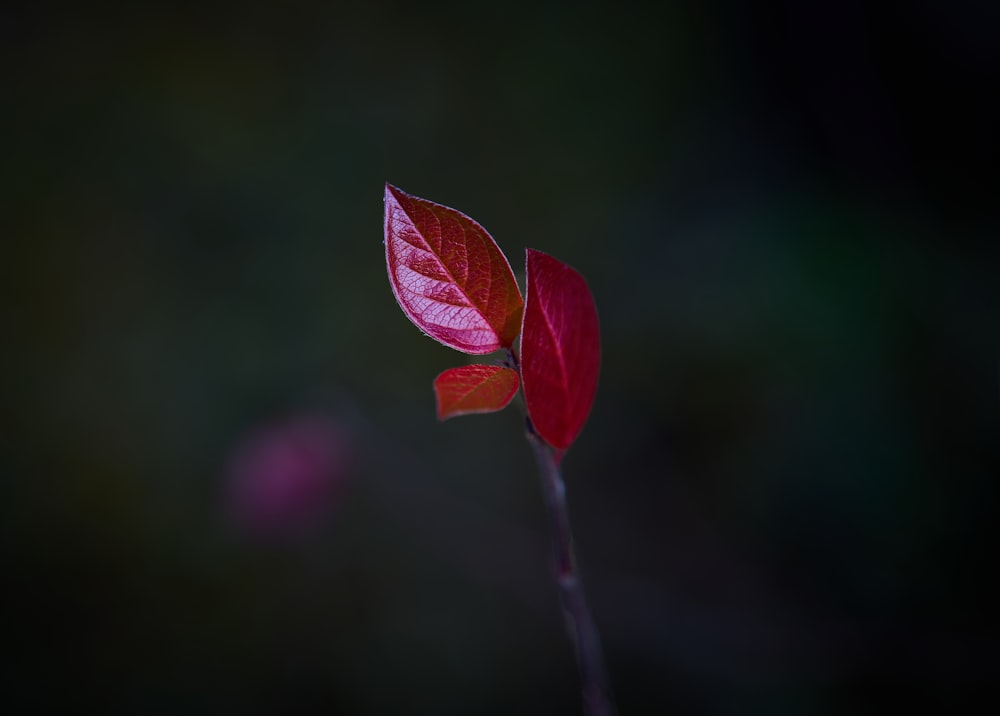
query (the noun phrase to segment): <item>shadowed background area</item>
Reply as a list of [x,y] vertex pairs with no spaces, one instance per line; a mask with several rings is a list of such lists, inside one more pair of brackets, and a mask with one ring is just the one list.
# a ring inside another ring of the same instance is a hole
[[460,209],[486,226],[522,275],[525,245],[549,252],[587,276],[600,310],[605,358],[595,411],[564,463],[581,565],[622,714],[883,713],[888,707],[955,703],[999,679],[994,571],[1000,442],[1000,388],[996,152],[999,11],[987,2],[911,3],[903,13],[858,0],[812,4],[724,1],[635,8],[573,3],[442,5],[365,3],[109,10],[43,8],[0,16],[0,326],[0,523],[4,584],[5,706],[136,714],[578,714],[578,677],[551,580],[541,492],[516,410],[436,423],[431,379],[467,359],[421,336],[395,304],[386,278],[381,234],[383,182]]

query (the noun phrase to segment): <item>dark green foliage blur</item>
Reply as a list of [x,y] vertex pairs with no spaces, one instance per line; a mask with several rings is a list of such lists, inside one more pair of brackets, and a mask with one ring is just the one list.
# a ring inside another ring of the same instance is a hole
[[4,683],[0,711],[148,714],[579,714],[578,680],[551,579],[541,494],[517,410],[436,423],[431,383],[436,373],[465,361],[410,325],[391,297],[381,244],[383,181],[464,211],[490,230],[522,276],[525,245],[554,254],[587,276],[601,312],[604,360],[595,412],[564,462],[579,554],[621,714],[872,713],[959,700],[1000,680],[994,612],[1000,431],[1000,259],[996,171],[998,12],[987,3],[916,4],[898,12],[858,0],[806,4],[723,1],[636,6],[581,3],[310,3],[152,8],[42,7],[0,10],[0,543],[2,547]]

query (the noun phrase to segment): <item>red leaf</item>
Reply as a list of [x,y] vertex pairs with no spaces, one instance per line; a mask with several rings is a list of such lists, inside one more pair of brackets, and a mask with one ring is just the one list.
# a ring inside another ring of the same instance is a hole
[[526,295],[521,341],[521,376],[527,410],[535,430],[544,440],[557,449],[564,450],[574,441],[586,421],[596,394],[600,365],[600,340],[598,316],[592,295],[583,277],[572,268],[539,251],[528,249],[526,259],[527,272]]
[[444,371],[434,380],[438,418],[444,420],[455,416],[473,413],[487,413],[501,410],[511,401],[519,386],[519,379],[516,371],[502,366],[476,365],[469,365]]
[[518,334],[523,302],[508,261],[490,235],[475,221],[456,210],[410,195],[386,183],[384,228],[387,268],[393,292],[402,310],[418,328],[445,345],[468,354],[483,354],[510,347]]

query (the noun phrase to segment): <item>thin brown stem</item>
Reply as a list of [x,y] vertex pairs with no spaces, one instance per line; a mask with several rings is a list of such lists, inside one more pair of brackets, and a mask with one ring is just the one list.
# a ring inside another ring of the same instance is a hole
[[589,609],[576,565],[564,483],[557,454],[534,430],[528,418],[526,424],[526,436],[533,450],[540,473],[553,541],[555,576],[568,632],[574,644],[582,682],[584,713],[588,716],[611,716],[615,711],[605,670],[598,631]]

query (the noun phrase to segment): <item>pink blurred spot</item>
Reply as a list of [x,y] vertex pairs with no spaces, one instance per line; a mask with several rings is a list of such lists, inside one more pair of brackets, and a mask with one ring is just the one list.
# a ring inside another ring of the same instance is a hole
[[350,470],[348,433],[340,424],[329,418],[317,415],[299,415],[252,432],[234,449],[229,462],[226,489],[227,508],[237,527],[242,531],[269,536],[296,534],[315,526],[329,516],[340,496]]

